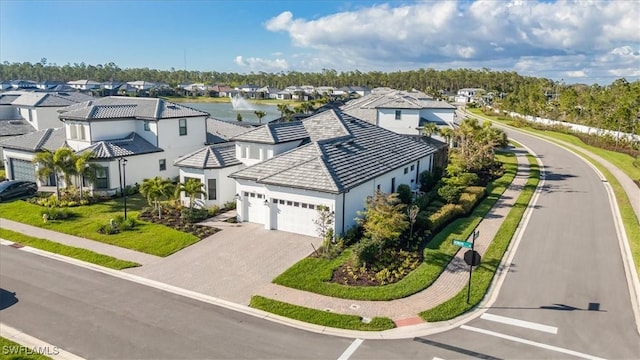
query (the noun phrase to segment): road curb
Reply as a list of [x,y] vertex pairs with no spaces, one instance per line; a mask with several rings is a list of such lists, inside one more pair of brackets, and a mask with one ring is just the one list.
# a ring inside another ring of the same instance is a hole
[[[84,358],[80,357],[61,348],[48,343],[25,333],[19,330],[0,322],[0,336],[12,341],[21,345],[22,349],[26,351],[30,354],[41,354],[56,360],[84,360]],[[15,355],[8,352],[16,351],[19,349],[7,349],[3,348],[0,352],[1,355]]]

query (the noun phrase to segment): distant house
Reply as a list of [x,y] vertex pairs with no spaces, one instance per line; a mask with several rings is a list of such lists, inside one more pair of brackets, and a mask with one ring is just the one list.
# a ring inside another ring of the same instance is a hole
[[336,89],[333,93],[333,94],[338,95],[347,95],[351,96],[356,95],[361,97],[364,96],[368,95],[372,92],[371,91],[368,87],[362,86],[347,86]]
[[260,87],[256,85],[250,84],[245,84],[235,88],[236,92],[237,91],[244,96],[242,97],[251,98],[256,98],[256,92]]
[[148,90],[156,86],[156,84],[152,82],[144,81],[130,81],[132,82],[127,82],[127,84],[138,90]]
[[226,85],[214,85],[208,87],[209,96],[216,97],[228,97],[230,93],[235,92],[235,90],[230,87]]
[[456,103],[465,103],[474,101],[482,95],[486,90],[479,88],[464,88],[458,90],[456,95],[455,95],[454,99]]
[[10,89],[12,89],[12,85],[10,81],[0,81],[0,90],[2,91]]
[[58,110],[77,103],[93,99],[93,97],[77,92],[25,92],[12,101],[12,106],[15,107],[21,118],[25,120],[32,125],[35,130],[40,130],[50,128],[57,128],[63,126],[58,117]]
[[64,83],[60,81],[52,81],[46,80],[48,81],[44,81],[37,84],[37,88],[41,90],[49,90],[54,88],[60,85],[63,85]]
[[87,91],[95,89],[99,89],[101,85],[101,83],[95,81],[83,79],[84,80],[80,80],[70,81],[66,84],[77,90],[83,91]]
[[357,117],[373,124],[400,134],[415,135],[420,133],[420,128],[427,122],[433,122],[440,125],[452,124],[456,107],[444,101],[435,100],[420,91],[400,91],[386,88],[382,88],[370,94],[350,101],[341,107],[342,111],[352,116]]
[[282,90],[268,86],[266,86],[256,90],[256,97],[262,99],[277,99],[278,97],[278,93]]

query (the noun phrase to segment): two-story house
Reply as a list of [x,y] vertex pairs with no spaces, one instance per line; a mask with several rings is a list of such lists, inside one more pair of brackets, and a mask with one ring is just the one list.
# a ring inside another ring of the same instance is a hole
[[341,108],[345,113],[400,134],[415,135],[420,134],[420,128],[427,122],[433,122],[439,125],[453,124],[456,107],[444,101],[436,100],[419,91],[401,91],[385,88],[380,88],[366,96],[350,101]]
[[156,98],[105,97],[67,107],[60,113],[60,118],[64,125],[67,145],[76,151],[81,152],[91,151],[97,160],[94,160],[106,169],[101,172],[95,188],[108,193],[115,192],[119,186],[119,175],[121,171],[118,160],[126,159],[126,180],[124,186],[141,183],[143,179],[157,176],[173,178],[179,175],[179,169],[172,164],[174,160],[203,146],[206,140],[206,120],[208,113]]
[[334,213],[334,233],[342,234],[354,225],[358,212],[364,208],[367,197],[373,195],[376,191],[395,192],[400,184],[406,184],[416,189],[421,171],[431,171],[433,164],[433,154],[438,150],[427,143],[397,134],[344,113],[338,110],[328,110],[298,122],[265,125],[235,137],[237,158],[249,166],[230,175],[236,182],[237,211],[239,220],[263,224],[266,229],[275,229],[313,236],[317,236],[315,221],[318,216],[318,206],[326,206]]
[[84,91],[89,91],[94,89],[98,89],[101,87],[101,83],[92,80],[82,79],[83,80],[68,81],[67,84],[68,85],[77,90]]

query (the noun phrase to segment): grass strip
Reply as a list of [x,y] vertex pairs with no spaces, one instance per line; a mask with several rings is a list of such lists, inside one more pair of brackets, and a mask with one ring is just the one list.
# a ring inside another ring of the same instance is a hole
[[259,296],[253,296],[249,306],[255,308],[286,317],[318,325],[351,330],[372,331],[380,331],[395,328],[394,322],[390,318],[376,317],[372,318],[370,323],[366,323],[362,322],[362,317],[355,315],[350,315],[340,314],[294,305],[271,299]]
[[518,198],[499,229],[489,247],[483,256],[481,264],[475,269],[472,275],[472,285],[470,297],[470,304],[466,304],[468,285],[452,298],[433,308],[419,313],[420,317],[429,322],[442,321],[454,318],[466,312],[478,304],[484,297],[505,252],[518,226],[539,182],[540,171],[536,160],[532,155],[527,155],[530,166],[530,174],[527,182]]
[[44,348],[36,349],[25,346],[12,341],[7,339],[3,337],[0,337],[0,359],[5,360],[50,360],[51,358],[47,356],[37,353],[38,351],[43,352],[49,351],[51,354],[57,350],[54,348]]
[[452,239],[466,239],[490,210],[514,178],[517,171],[517,160],[515,154],[506,152],[499,154],[498,159],[505,165],[505,174],[487,187],[488,196],[485,197],[469,216],[455,220],[438,233],[427,245],[423,252],[424,260],[418,267],[398,282],[389,285],[364,287],[360,286],[350,286],[329,282],[334,271],[350,258],[351,253],[348,249],[335,259],[329,260],[318,258],[305,258],[295,264],[273,280],[273,283],[297,289],[333,297],[357,300],[371,300],[380,301],[397,299],[406,297],[423,290],[432,284],[444,270],[459,248],[452,244]]
[[110,256],[97,253],[89,250],[70,246],[54,242],[49,240],[33,237],[9,230],[4,229],[0,229],[0,237],[23,245],[62,255],[79,260],[88,262],[113,269],[120,270],[128,268],[141,266],[134,262],[118,259]]
[[[162,257],[172,254],[199,241],[196,236],[173,229],[163,225],[140,221],[133,230],[109,235],[98,233],[98,228],[124,212],[123,198],[116,198],[104,202],[88,205],[68,208],[74,217],[63,220],[50,220],[44,223],[40,214],[44,207],[20,200],[0,204],[0,216],[7,219],[42,228],[89,239]],[[127,198],[128,217],[137,218],[138,210],[148,205],[146,200],[141,195],[137,194]]]

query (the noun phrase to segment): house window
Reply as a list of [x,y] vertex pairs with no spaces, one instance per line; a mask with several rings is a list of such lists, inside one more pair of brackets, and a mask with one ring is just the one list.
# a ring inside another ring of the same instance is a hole
[[395,110],[395,120],[401,120],[401,110]]
[[260,159],[260,149],[256,146],[255,145],[249,147],[249,154],[248,158],[253,159]]
[[77,139],[77,132],[76,125],[74,124],[72,124],[68,127],[70,127],[70,138],[73,139]]
[[287,200],[286,205],[291,206],[292,206],[292,201],[288,201]]
[[166,159],[159,159],[159,170],[161,171],[165,171],[166,169]]
[[280,205],[284,205],[285,204],[285,200],[280,199],[279,202]]
[[96,168],[95,175],[95,185],[96,189],[109,189],[108,172],[106,167],[98,167],[100,168]]
[[150,126],[149,121],[144,121],[144,131],[150,131]]
[[301,206],[303,208],[307,208],[308,206],[308,204],[306,203],[302,203]]
[[410,170],[413,171],[414,171],[415,165],[411,165]]
[[247,192],[243,192],[243,196],[246,197],[250,196],[249,195],[249,193]]
[[300,205],[300,203],[298,202],[294,202],[294,207],[299,207]]
[[408,173],[408,169],[406,166],[404,169],[404,174],[407,174]]
[[379,184],[377,184],[377,190],[380,190],[381,189],[381,185]]
[[180,119],[179,122],[179,135],[182,136],[187,135],[187,123],[186,119]]
[[250,197],[254,198],[256,195],[255,193],[250,193],[250,195],[249,193]]
[[309,209],[313,209],[311,210],[315,209],[315,205],[313,204],[309,204]]
[[264,198],[263,197],[263,194],[257,194],[257,198],[260,199]]
[[85,129],[83,125],[76,125],[78,128],[79,139],[84,140],[86,139],[85,133]]
[[395,177],[391,179],[391,193],[394,193],[395,191]]
[[277,204],[278,203],[278,199],[274,198],[272,198],[272,203]]
[[216,196],[217,192],[217,188],[216,183],[217,179],[208,179],[208,200],[216,200],[217,198]]

